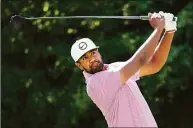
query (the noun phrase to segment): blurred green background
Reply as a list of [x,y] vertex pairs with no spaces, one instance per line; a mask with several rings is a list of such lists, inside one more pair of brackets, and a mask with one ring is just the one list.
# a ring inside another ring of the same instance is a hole
[[157,12],[159,11],[170,12],[178,17],[178,30],[175,35],[171,50],[167,62],[161,71],[156,74],[142,78],[138,83],[151,109],[160,128],[193,128],[193,71],[193,18],[193,2],[188,0],[181,1],[175,0],[136,1],[126,0],[122,1],[114,0],[93,1],[85,0],[80,1],[76,0],[67,1],[63,0],[42,1],[40,0],[27,1],[23,0],[17,1],[2,1],[1,29],[2,33],[1,40],[1,55],[2,59],[1,70],[2,90],[1,99],[1,104],[2,128],[106,128],[107,125],[102,114],[89,98],[86,93],[84,78],[81,71],[75,67],[74,63],[70,55],[70,49],[75,40],[80,38],[87,37],[92,39],[96,44],[100,46],[100,51],[103,56],[105,63],[109,63],[117,61],[124,61],[130,58],[139,47],[146,40],[153,30],[147,21],[133,20],[107,19],[79,19],[57,20],[38,20],[27,22],[23,30],[15,30],[9,21],[11,16],[17,14],[28,17],[33,16],[59,16],[82,15],[147,15],[148,12]]

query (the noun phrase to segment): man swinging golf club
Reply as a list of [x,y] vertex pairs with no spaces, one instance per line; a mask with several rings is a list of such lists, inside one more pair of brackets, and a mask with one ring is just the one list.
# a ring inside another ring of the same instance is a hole
[[[170,13],[158,12],[160,13],[148,13],[148,19],[150,24],[154,30],[148,38],[135,53],[131,58],[124,62],[116,62],[109,64],[104,64],[101,56],[96,45],[91,40],[87,38],[83,38],[78,40],[72,45],[71,50],[71,55],[74,60],[76,65],[83,71],[84,76],[86,80],[87,87],[87,91],[88,95],[101,111],[105,118],[109,127],[158,127],[156,122],[148,105],[138,87],[136,82],[140,77],[150,75],[160,71],[167,59],[173,38],[174,34],[177,30],[177,26],[176,21],[172,20],[174,16]],[[159,40],[165,28],[165,32],[159,43]]]

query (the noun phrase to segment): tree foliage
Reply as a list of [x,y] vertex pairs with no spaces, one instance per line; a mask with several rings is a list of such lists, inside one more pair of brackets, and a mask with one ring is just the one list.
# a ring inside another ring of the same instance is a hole
[[178,29],[175,35],[169,57],[163,69],[157,74],[142,78],[138,83],[141,90],[150,106],[151,109],[159,126],[165,128],[186,128],[193,127],[193,103],[191,98],[193,91],[192,83],[193,73],[193,35],[193,15],[192,10],[193,6],[193,2],[172,0],[168,1],[114,1],[116,0],[92,1],[83,0],[81,1],[65,1],[61,0],[47,1],[33,0],[35,1],[2,1],[2,47],[2,63],[1,67],[2,75],[2,128],[81,128],[85,127],[94,128],[103,128],[107,127],[105,120],[101,113],[86,94],[86,90],[84,78],[81,71],[75,67],[74,63],[70,55],[70,49],[75,40],[84,37],[90,38],[100,46],[100,51],[106,64],[116,61],[124,61],[130,58],[139,47],[148,37],[153,30],[147,21],[110,19],[86,19],[50,20],[40,19],[27,22],[23,29],[15,30],[9,21],[11,16],[17,14],[28,17],[33,16],[58,16],[81,15],[147,15],[148,12],[168,11],[174,14],[178,17]]

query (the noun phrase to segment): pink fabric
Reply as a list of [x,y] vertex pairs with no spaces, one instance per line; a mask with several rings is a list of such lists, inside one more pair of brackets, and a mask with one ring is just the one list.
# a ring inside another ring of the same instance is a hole
[[105,65],[108,66],[107,70],[102,71],[98,73],[92,75],[85,72],[83,72],[84,75],[86,79],[87,87],[87,92],[89,96],[101,111],[105,118],[109,127],[157,127],[157,125],[147,103],[144,98],[140,91],[136,82],[139,78],[139,72],[138,72],[130,78],[128,80],[125,85],[121,86],[120,73],[115,69],[117,68],[123,64],[124,63],[112,63],[114,64]]

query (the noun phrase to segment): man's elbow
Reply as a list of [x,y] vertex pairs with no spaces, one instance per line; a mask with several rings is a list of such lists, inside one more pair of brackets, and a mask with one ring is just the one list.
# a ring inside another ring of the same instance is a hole
[[160,59],[156,57],[152,57],[150,61],[151,64],[155,73],[159,72],[163,67],[165,63],[165,62],[160,60]]
[[132,76],[144,65],[146,64],[148,59],[147,58],[146,56],[143,56],[135,60],[130,60],[125,64],[127,65],[125,65],[120,69],[121,73],[122,84],[123,84]]
[[158,73],[161,69],[162,68],[155,68],[153,72],[153,74],[154,74]]
[[164,66],[158,63],[157,65],[156,62],[153,66],[153,74],[158,73],[163,67]]

